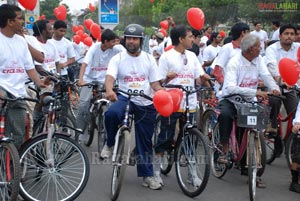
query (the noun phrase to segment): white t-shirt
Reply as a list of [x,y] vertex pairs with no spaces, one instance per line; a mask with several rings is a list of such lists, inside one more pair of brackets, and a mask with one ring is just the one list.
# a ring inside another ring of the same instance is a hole
[[281,46],[280,41],[277,42],[267,47],[264,59],[265,63],[267,66],[270,72],[273,77],[280,76],[278,66],[279,60],[285,57],[288,58],[295,60],[297,60],[297,53],[299,46],[300,48],[300,43],[295,43],[297,42],[292,43],[291,47],[288,51],[284,50]]
[[272,39],[270,40],[279,40],[279,32],[280,28],[279,28],[273,32]]
[[152,54],[153,54],[153,48],[157,46],[158,44],[156,39],[151,39],[150,37],[149,42],[149,53]]
[[105,77],[108,65],[111,58],[120,52],[125,50],[125,48],[121,45],[115,45],[112,49],[108,49],[104,51],[101,48],[101,42],[97,42],[90,47],[83,61],[83,63],[87,64],[86,70],[83,78],[84,82],[89,83],[93,81],[97,81],[101,83],[105,83]]
[[34,48],[39,51],[42,52],[43,52],[43,50],[41,46],[39,41],[38,41],[36,37],[29,35],[24,35],[25,39],[27,42],[29,44]]
[[56,47],[51,40],[47,40],[46,43],[42,43],[40,42],[41,47],[43,48],[44,57],[44,61],[42,64],[36,61],[35,62],[36,65],[40,65],[44,68],[43,69],[51,73],[56,73],[56,65],[55,63],[60,61],[59,53],[58,52],[56,48]]
[[268,39],[268,36],[266,31],[262,30],[258,31],[255,30],[249,33],[257,36],[258,36],[260,40],[260,46],[261,48],[260,55],[264,55],[265,51],[265,41],[269,40]]
[[256,94],[259,78],[263,80],[265,85],[271,90],[277,89],[279,92],[279,88],[270,74],[261,56],[259,56],[250,62],[244,57],[239,53],[230,60],[226,68],[222,93],[224,95],[234,94],[238,94],[252,98],[256,96]]
[[[153,97],[153,92],[150,83],[158,81],[162,79],[158,73],[158,68],[155,60],[153,56],[143,51],[141,53],[138,57],[133,57],[128,54],[127,51],[123,51],[113,57],[109,63],[107,71],[107,75],[109,75],[113,77],[117,80],[119,84],[119,88],[125,91],[129,91],[129,90],[138,92],[142,92],[146,95]],[[142,97],[132,97],[131,101],[138,105],[144,106],[151,105],[153,101],[150,101]],[[125,94],[122,95],[126,96]]]
[[77,45],[74,41],[72,44],[75,52],[75,59],[78,63],[82,63],[83,61],[83,59],[87,50],[88,50],[88,47],[84,44],[81,42],[78,44]]
[[[173,48],[165,53],[160,57],[159,64],[159,73],[162,78],[160,79],[165,79],[169,72],[174,72],[178,75],[168,83],[173,84],[181,85],[194,88],[195,86],[195,80],[200,76],[205,74],[205,73],[196,55],[192,52],[188,50],[185,50],[185,54],[182,54]],[[189,98],[190,109],[195,109],[197,104],[197,97],[195,92],[194,94],[190,95]],[[185,99],[183,98],[181,104],[180,111],[185,111]],[[187,62],[185,66],[185,61]]]
[[0,58],[0,86],[12,94],[17,97],[27,96],[25,87],[26,75],[27,75],[26,71],[29,70],[34,69],[34,66],[31,55],[29,51],[27,42],[24,38],[16,34],[11,38],[7,37],[0,32],[0,53],[1,51]]
[[220,46],[215,47],[211,45],[210,45],[206,47],[203,52],[203,62],[207,61],[211,61],[216,57],[219,52],[221,48]]
[[[76,55],[73,47],[71,41],[63,37],[61,40],[50,39],[56,47],[57,50],[59,54],[60,59],[59,63],[65,63],[70,58],[75,58]],[[61,75],[68,75],[67,68],[63,68],[65,69],[61,69]]]

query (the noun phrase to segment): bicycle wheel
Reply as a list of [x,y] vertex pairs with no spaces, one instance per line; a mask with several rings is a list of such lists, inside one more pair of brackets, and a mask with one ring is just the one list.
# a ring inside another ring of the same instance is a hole
[[[174,161],[174,151],[173,147],[170,147],[164,151],[163,156],[161,160],[160,170],[162,174],[166,175],[171,171]],[[156,117],[155,130],[154,128],[153,142],[154,148],[157,143],[158,137],[160,133],[161,123],[161,118],[159,115]]]
[[106,140],[106,133],[104,125],[104,114],[106,111],[108,106],[105,104],[103,104],[100,108],[100,110],[96,120],[97,124],[98,138],[97,144],[98,150],[99,156],[101,152]]
[[228,169],[226,164],[218,162],[219,156],[223,154],[223,147],[220,141],[219,125],[217,122],[213,130],[210,146],[211,161],[212,171],[214,176],[218,178],[221,178],[226,174],[227,170]]
[[294,135],[296,134],[290,133],[287,139],[285,146],[285,155],[288,167],[290,168],[292,163],[292,157],[293,147]]
[[261,166],[258,168],[257,172],[257,176],[260,177],[263,175],[265,169],[267,157],[266,156],[266,145],[264,139],[263,133],[261,132],[259,132],[259,135],[260,149],[259,151],[260,161]]
[[84,135],[88,134],[86,135],[88,136],[87,138],[84,142],[85,145],[89,147],[92,143],[94,138],[94,135],[97,129],[97,125],[95,124],[95,120],[96,121],[94,116],[92,114],[91,120],[92,121],[88,122],[86,127],[84,131]]
[[0,145],[0,156],[1,160],[0,165],[0,196],[0,200],[17,200],[17,199],[19,192],[20,172],[20,165],[19,160],[20,160],[18,152],[16,148],[12,142],[1,142]]
[[67,115],[63,117],[63,118],[67,118],[63,120],[61,119],[62,117],[60,115],[59,119],[62,121],[57,121],[56,124],[58,124],[54,127],[56,127],[56,132],[59,133],[68,133],[72,139],[75,139],[75,130],[71,128],[75,128],[76,126],[76,121],[74,117],[70,114],[68,113]]
[[250,201],[254,201],[255,200],[256,192],[256,178],[258,169],[257,168],[257,164],[259,159],[257,157],[259,153],[259,147],[258,142],[259,140],[254,138],[257,138],[257,133],[253,131],[250,131],[249,135],[248,133],[247,151],[248,157],[247,155],[248,161],[248,179],[249,191]]
[[88,157],[82,147],[75,142],[75,141],[64,134],[55,133],[52,138],[51,145],[50,145],[54,158],[54,166],[49,166],[46,148],[47,138],[47,134],[42,134],[30,140],[21,151],[20,160],[22,172],[22,176],[20,186],[20,195],[26,200],[51,200],[55,201],[62,200],[73,200],[80,195],[87,183],[90,170]]
[[210,141],[212,137],[212,135],[213,129],[215,125],[217,122],[217,117],[215,111],[211,109],[207,109],[204,113],[203,115],[203,119],[202,132],[205,136],[207,136]]
[[205,138],[197,128],[187,129],[184,134],[183,138],[177,140],[176,148],[175,153],[175,163],[177,180],[181,189],[183,193],[190,197],[194,197],[199,195],[205,188],[207,184],[209,178],[210,168],[210,160],[207,140]]
[[129,153],[130,136],[130,132],[125,129],[120,131],[119,141],[118,144],[116,156],[115,161],[113,161],[113,169],[111,181],[111,200],[113,201],[117,200],[118,197],[122,186],[122,182],[124,177],[127,164],[126,165],[126,160],[129,156],[130,152]]
[[264,133],[264,139],[266,146],[266,162],[267,164],[271,164],[276,158],[275,150],[275,146],[274,141],[275,143],[275,138],[272,134],[266,133]]
[[80,101],[79,91],[76,86],[71,86],[73,87],[68,87],[69,102],[70,110],[73,116],[76,117],[77,117],[78,113],[78,108]]

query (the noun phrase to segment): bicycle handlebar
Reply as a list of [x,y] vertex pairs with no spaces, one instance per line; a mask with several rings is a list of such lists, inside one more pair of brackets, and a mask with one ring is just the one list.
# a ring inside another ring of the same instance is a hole
[[[236,96],[240,97],[242,101],[246,102],[247,103],[262,103],[263,99],[264,100],[263,96],[262,99],[258,99],[257,101],[247,99],[247,97],[239,94],[230,94],[222,97],[225,98],[223,99],[230,98]],[[286,97],[285,96],[270,94],[267,95],[270,97],[274,97],[278,98],[282,100],[286,99]]]
[[185,86],[183,85],[179,85],[167,84],[163,84],[163,87],[168,88],[177,88],[181,89],[188,94],[190,94],[201,91],[214,91],[214,88],[212,87],[198,87],[193,89]]
[[130,92],[125,91],[118,88],[115,88],[115,91],[123,93],[129,96],[129,97],[134,96],[140,96],[148,100],[152,101],[154,100],[150,97],[142,93]]

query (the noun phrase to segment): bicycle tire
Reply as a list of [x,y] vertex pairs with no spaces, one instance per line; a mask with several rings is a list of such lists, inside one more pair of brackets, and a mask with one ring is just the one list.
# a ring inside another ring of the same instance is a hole
[[267,133],[264,133],[264,139],[266,146],[266,163],[268,164],[272,164],[272,162],[276,159],[275,148],[274,141],[275,143],[275,138],[274,136]]
[[120,131],[120,133],[118,147],[117,146],[116,160],[113,164],[113,169],[111,181],[111,200],[113,201],[117,200],[118,196],[119,196],[122,185],[123,179],[125,174],[127,163],[126,165],[126,160],[129,156],[130,152],[129,153],[130,137],[130,132],[126,129],[124,129]]
[[0,191],[0,200],[17,200],[17,199],[19,192],[19,183],[21,178],[20,175],[20,164],[19,162],[20,160],[18,151],[15,146],[12,142],[6,142],[2,141],[1,143],[0,141],[0,159],[1,157],[0,170],[1,174],[0,175],[1,186]]
[[255,201],[256,193],[256,178],[258,170],[257,169],[257,154],[258,156],[257,150],[259,145],[257,145],[257,139],[255,139],[256,135],[257,134],[253,131],[249,131],[251,132],[248,134],[247,146],[248,162],[248,179],[249,193],[250,201]]
[[64,201],[75,200],[85,188],[89,177],[90,169],[88,157],[82,147],[66,135],[62,133],[54,133],[51,143],[54,157],[54,167],[51,168],[47,162],[47,156],[45,145],[47,141],[47,134],[41,134],[31,139],[21,151],[20,158],[21,168],[24,173],[22,176],[20,184],[20,195],[26,200],[54,200],[52,201],[59,200]]
[[106,139],[106,133],[104,125],[104,113],[107,109],[107,105],[106,104],[102,104],[104,105],[101,105],[96,122],[97,122],[97,131],[98,135],[97,148],[99,154],[99,156],[101,152],[105,143]]
[[219,163],[218,160],[219,156],[223,154],[223,150],[222,145],[220,141],[219,124],[220,123],[216,123],[216,124],[214,127],[212,136],[210,144],[211,164],[213,175],[217,178],[222,178],[226,173],[228,169],[227,165],[222,163]]
[[288,167],[290,168],[292,163],[292,147],[294,138],[294,134],[292,133],[290,133],[287,139],[285,146],[285,156]]
[[84,142],[85,146],[89,147],[92,143],[94,138],[95,132],[96,129],[97,131],[97,125],[95,123],[95,117],[93,117],[95,116],[91,117],[91,121],[87,123],[86,130],[85,128],[84,133],[87,132],[88,136],[87,140],[85,141]]
[[259,168],[257,172],[257,176],[260,177],[262,176],[265,170],[267,158],[266,155],[266,145],[264,139],[263,133],[261,132],[259,132],[259,139],[261,151],[260,156],[261,163],[261,167]]
[[204,135],[207,136],[208,140],[211,140],[212,136],[213,129],[217,122],[217,117],[216,112],[212,109],[207,109],[204,113],[202,122],[203,122],[202,126],[202,130],[201,130]]
[[[175,159],[176,175],[178,183],[180,187],[184,194],[190,197],[194,197],[199,195],[205,188],[207,184],[209,178],[210,170],[210,159],[208,147],[208,142],[200,131],[195,127],[185,131],[184,137],[177,140],[175,152]],[[186,174],[188,179],[182,179]],[[199,172],[202,166],[203,169],[199,175]],[[184,172],[185,167],[187,169],[187,173]]]
[[68,89],[69,103],[70,110],[71,112],[74,117],[77,117],[78,113],[78,107],[80,102],[79,89],[78,91],[77,87],[73,86],[69,88],[71,89],[69,91]]
[[[171,147],[170,148],[164,151],[163,156],[161,160],[160,171],[162,174],[166,175],[171,171],[174,161],[174,149],[175,148]],[[161,123],[161,118],[159,114],[156,118],[155,129],[154,128],[153,142],[154,148],[157,143],[158,137],[160,133]]]

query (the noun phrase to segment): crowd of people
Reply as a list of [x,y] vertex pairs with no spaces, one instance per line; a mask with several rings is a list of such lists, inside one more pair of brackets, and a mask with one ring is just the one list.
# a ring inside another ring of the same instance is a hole
[[[83,51],[65,37],[67,26],[64,21],[57,20],[53,26],[46,20],[39,20],[34,23],[32,37],[23,33],[24,20],[21,9],[14,5],[2,4],[0,8],[0,48],[2,49],[0,57],[0,96],[15,97],[27,96],[25,81],[29,77],[37,87],[41,88],[41,100],[45,94],[51,93],[54,87],[47,77],[52,74],[58,73],[68,78],[68,67],[83,56],[78,82],[79,86],[95,81],[102,83],[106,90],[106,97],[112,103],[104,115],[107,140],[101,154],[102,159],[110,157],[114,144],[116,132],[124,117],[127,95],[113,91],[114,82],[118,81],[119,88],[124,91],[136,90],[152,97],[157,90],[164,90],[162,83],[177,84],[192,87],[199,85],[207,85],[211,76],[216,78],[215,88],[219,103],[217,107],[220,111],[218,119],[220,126],[221,140],[224,150],[224,156],[220,157],[220,162],[227,164],[228,142],[236,112],[235,102],[221,98],[225,95],[237,93],[252,98],[259,96],[268,99],[272,108],[270,118],[272,123],[267,127],[269,133],[277,133],[277,118],[281,105],[281,100],[269,98],[268,94],[282,95],[286,97],[283,103],[288,114],[297,108],[293,124],[294,141],[299,142],[297,135],[300,128],[300,109],[299,98],[293,90],[288,89],[280,90],[279,85],[286,84],[280,77],[278,66],[279,60],[285,57],[296,60],[299,46],[300,30],[290,24],[281,25],[277,21],[271,22],[274,32],[270,40],[267,33],[263,30],[261,21],[254,23],[254,30],[250,31],[249,25],[242,22],[237,23],[231,27],[230,35],[226,38],[218,32],[213,31],[213,27],[208,26],[203,30],[192,29],[185,25],[176,25],[172,17],[166,17],[170,25],[170,32],[165,35],[160,32],[152,33],[149,43],[149,53],[141,50],[145,39],[144,27],[137,24],[130,24],[125,28],[123,45],[118,44],[118,36],[111,30],[107,29],[102,32],[101,40]],[[137,162],[137,176],[143,178],[143,186],[153,189],[161,189],[164,183],[160,175],[160,162],[164,149],[160,145],[167,140],[171,141],[174,135],[176,122],[184,111],[185,100],[181,102],[180,109],[169,117],[162,118],[160,136],[168,136],[160,138],[155,148],[155,157],[152,156],[152,137],[154,129],[155,119],[157,113],[152,102],[141,97],[136,97],[131,100],[130,108],[135,118],[136,155],[140,158]],[[33,119],[38,119],[42,113],[42,102],[33,106],[27,106],[22,101],[10,105],[7,114],[5,131],[7,135],[13,134],[16,146],[20,147],[24,141],[25,127],[25,112],[30,109]],[[89,105],[92,95],[91,88],[83,86],[80,92],[80,102],[76,124],[77,128],[84,130],[89,112]],[[300,159],[300,145],[296,146],[293,153],[291,169],[292,181],[289,190],[300,193],[299,175]],[[190,96],[190,110],[196,112],[197,94]],[[191,184],[196,186],[201,183],[200,179],[191,172]],[[268,87],[268,92],[256,89],[261,81]],[[260,178],[257,182],[257,187],[266,187]],[[241,174],[245,174],[245,166],[241,166]],[[153,164],[153,157],[159,162]]]

